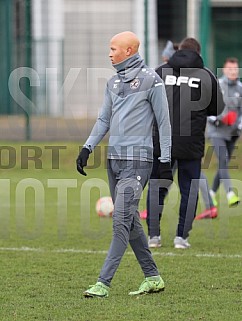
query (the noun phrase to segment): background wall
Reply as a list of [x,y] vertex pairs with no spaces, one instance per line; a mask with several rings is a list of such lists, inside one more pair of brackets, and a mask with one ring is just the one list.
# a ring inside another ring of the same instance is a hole
[[[0,81],[2,85],[0,93],[0,115],[18,115],[25,118],[23,125],[26,135],[26,139],[30,139],[36,129],[33,125],[33,117],[47,117],[72,120],[76,123],[78,118],[90,123],[96,118],[103,99],[104,86],[108,78],[115,72],[111,65],[108,57],[109,49],[109,40],[114,34],[126,30],[134,31],[141,40],[140,53],[150,67],[156,67],[161,61],[161,53],[168,39],[177,43],[187,36],[196,37],[202,44],[202,55],[207,66],[217,72],[226,56],[236,56],[241,60],[242,0],[178,0],[63,0],[0,0],[0,34],[1,38],[0,55]],[[4,128],[4,138],[9,136],[10,129]]]

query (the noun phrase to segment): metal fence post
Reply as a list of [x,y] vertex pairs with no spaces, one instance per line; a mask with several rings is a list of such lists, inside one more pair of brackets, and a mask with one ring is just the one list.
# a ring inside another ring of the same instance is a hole
[[144,40],[145,58],[145,62],[148,66],[149,64],[149,38],[148,21],[148,0],[144,0]]
[[211,11],[210,0],[202,0],[200,12],[201,12],[200,17],[200,34],[201,50],[201,54],[203,58],[204,62],[205,65],[209,65],[208,56],[208,46],[210,34],[211,15]]
[[[26,67],[30,67],[31,69],[31,63],[32,61],[31,56],[32,52],[31,33],[31,0],[25,0],[25,61]],[[26,140],[30,140],[31,138],[31,130],[30,117],[31,111],[30,106],[26,106],[27,112],[25,112],[26,130]],[[26,96],[27,96],[30,101],[32,96],[30,85],[26,80],[25,84]]]

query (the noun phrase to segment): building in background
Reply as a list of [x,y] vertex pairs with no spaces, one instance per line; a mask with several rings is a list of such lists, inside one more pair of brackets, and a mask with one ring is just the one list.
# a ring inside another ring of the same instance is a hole
[[103,90],[107,79],[113,74],[114,70],[111,66],[108,57],[110,38],[116,33],[126,30],[133,30],[141,40],[141,54],[151,67],[155,67],[160,61],[162,50],[167,40],[178,42],[187,36],[193,36],[200,40],[205,51],[207,65],[214,70],[222,66],[223,59],[227,56],[236,56],[242,60],[242,40],[240,36],[242,29],[242,0],[206,0],[82,0],[0,0],[0,33],[1,37],[0,56],[0,80],[2,84],[0,94],[0,114],[48,115],[54,117],[79,118],[96,118],[103,96]]
[[[64,69],[64,77],[70,76],[71,82],[76,78],[72,89],[69,93],[65,93],[65,116],[69,116],[89,118],[97,116],[97,110],[102,102],[105,82],[114,72],[108,57],[109,51],[109,41],[113,35],[122,31],[129,30],[133,31],[137,34],[141,41],[141,56],[146,56],[151,66],[155,66],[158,60],[157,23],[157,15],[156,0],[151,0],[147,1],[148,7],[146,14],[143,0],[108,0],[104,1],[90,0],[66,0],[64,5],[65,27]],[[148,22],[147,28],[148,38],[145,33],[145,18]],[[147,37],[149,43],[146,50],[144,46]]]

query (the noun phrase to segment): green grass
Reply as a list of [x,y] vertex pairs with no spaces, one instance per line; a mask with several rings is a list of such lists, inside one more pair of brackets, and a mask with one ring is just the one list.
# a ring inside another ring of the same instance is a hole
[[[0,145],[15,147],[17,159],[15,167],[0,169],[0,259],[1,263],[0,284],[0,320],[7,321],[61,321],[98,320],[102,321],[125,320],[154,320],[177,321],[197,320],[212,321],[241,321],[242,307],[242,210],[241,205],[233,209],[227,208],[223,187],[220,196],[219,217],[215,220],[195,221],[190,240],[192,248],[186,251],[174,250],[173,243],[177,222],[178,196],[175,182],[167,200],[161,227],[163,242],[162,248],[153,251],[156,262],[165,281],[166,289],[162,294],[149,295],[137,298],[129,297],[128,292],[137,288],[144,278],[132,251],[128,249],[113,280],[109,299],[85,299],[81,294],[88,286],[96,281],[110,243],[112,232],[112,220],[98,217],[95,212],[95,202],[99,196],[98,188],[91,189],[91,215],[85,206],[88,202],[88,189],[95,184],[102,184],[105,193],[107,176],[104,167],[104,155],[102,155],[102,166],[95,169],[87,169],[88,177],[82,177],[75,171],[75,160],[78,153],[79,144],[53,143],[53,146],[66,146],[65,150],[60,150],[59,168],[53,169],[52,155],[49,149],[43,148],[49,143],[28,143],[23,146],[37,146],[41,151],[41,168],[36,170],[33,161],[28,162],[28,169],[22,168],[27,164],[23,149],[21,158],[21,143],[4,142]],[[238,168],[230,171],[235,184],[242,195],[240,185],[242,178],[241,167],[242,153],[240,144],[232,164]],[[209,167],[205,171],[211,183],[216,163],[213,157]],[[8,167],[8,153],[1,151],[1,167]],[[140,210],[145,207],[145,192],[140,204]],[[27,186],[35,184],[35,192]],[[66,195],[64,186],[75,186],[67,189]],[[49,186],[57,183],[58,189]],[[204,209],[202,201],[198,210]],[[26,187],[26,200],[23,191]]]

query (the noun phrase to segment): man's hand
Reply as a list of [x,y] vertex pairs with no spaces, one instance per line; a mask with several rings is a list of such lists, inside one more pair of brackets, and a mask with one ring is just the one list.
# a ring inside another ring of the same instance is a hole
[[208,121],[211,125],[212,124],[217,127],[221,124],[221,121],[215,116],[210,116],[208,117]]
[[87,161],[89,157],[90,152],[87,148],[83,147],[76,161],[77,169],[77,170],[80,174],[85,176],[87,175],[83,169],[86,165],[87,167]]
[[159,178],[162,182],[162,187],[169,188],[173,181],[173,176],[171,167],[170,163],[164,163],[160,162],[158,169],[158,176]]
[[210,116],[208,117],[208,121],[217,127],[221,125],[232,126],[236,123],[237,119],[238,116],[236,111],[232,110],[228,112],[225,115],[217,117],[215,116]]

